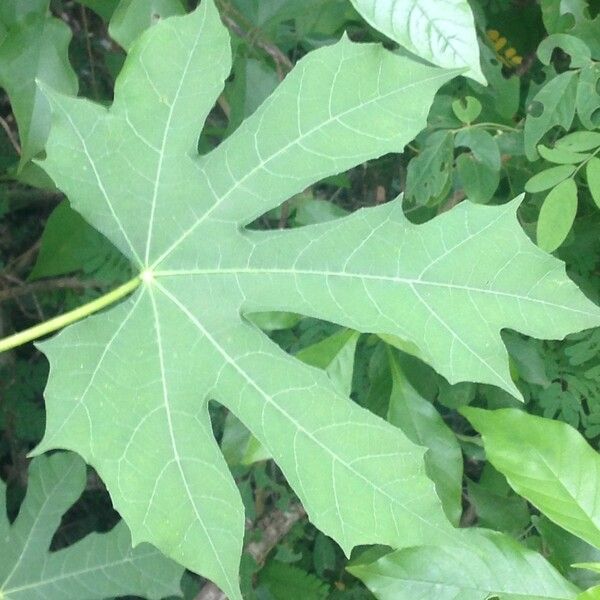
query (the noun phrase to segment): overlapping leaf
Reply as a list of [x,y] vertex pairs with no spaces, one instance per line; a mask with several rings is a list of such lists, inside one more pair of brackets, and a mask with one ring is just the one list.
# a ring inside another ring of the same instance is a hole
[[377,542],[396,546],[446,540],[452,531],[423,467],[423,451],[393,427],[347,400],[324,373],[287,356],[242,315],[279,309],[331,320],[356,330],[395,334],[420,346],[422,356],[453,381],[475,378],[516,392],[509,375],[499,329],[509,327],[537,336],[558,337],[599,322],[600,312],[567,279],[559,262],[534,248],[515,220],[516,204],[490,209],[466,205],[423,227],[409,224],[398,201],[336,221],[289,231],[249,231],[243,227],[315,181],[390,151],[399,151],[422,128],[435,91],[455,73],[418,64],[374,46],[342,42],[307,55],[266,102],[234,134],[207,156],[196,156],[197,135],[229,71],[229,42],[212,3],[205,0],[194,14],[164,20],[134,43],[117,86],[111,110],[49,92],[56,115],[44,166],[78,211],[121,249],[142,272],[140,289],[121,305],[66,330],[43,347],[50,359],[47,433],[38,451],[61,446],[76,450],[98,469],[136,540],[148,540],[190,568],[216,581],[231,598],[238,598],[237,569],[243,534],[242,502],[212,434],[206,401],[211,397],[226,405],[251,431],[277,461],[304,504],[312,521],[349,551],[356,544]]
[[355,7],[371,25],[415,54],[437,65],[447,68],[469,67],[468,75],[481,83],[486,83],[479,62],[479,53],[473,15],[467,0],[351,0]]
[[488,458],[495,468],[504,474],[514,490],[526,498],[557,524],[600,549],[600,511],[598,507],[600,471],[600,457],[574,428],[564,423],[529,415],[521,411],[510,409],[490,411],[465,407],[464,413],[478,431],[482,433]]
[[36,86],[35,82],[36,78],[65,93],[75,93],[77,89],[77,78],[69,64],[67,52],[71,34],[67,25],[49,14],[49,0],[36,0],[24,2],[20,0],[3,0],[0,10],[0,24],[6,28],[6,35],[0,39],[0,86],[6,89],[18,125],[22,151],[21,164],[25,163],[43,149],[50,126],[50,111],[47,100]]
[[145,545],[132,549],[129,531],[123,521],[107,534],[92,534],[67,548],[54,552],[49,552],[50,543],[64,513],[83,491],[86,479],[86,470],[83,461],[74,454],[56,454],[50,457],[40,457],[34,460],[30,467],[28,491],[17,518],[12,525],[8,522],[5,503],[5,485],[0,481],[0,595],[3,600],[80,600],[84,597],[90,600],[132,594],[159,599],[167,595],[179,593],[179,582],[183,572],[182,568],[162,556],[155,548]]

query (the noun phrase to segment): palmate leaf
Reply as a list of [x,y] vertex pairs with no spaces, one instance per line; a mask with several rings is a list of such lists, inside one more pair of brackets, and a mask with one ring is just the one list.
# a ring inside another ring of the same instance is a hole
[[419,345],[423,356],[451,380],[472,379],[493,383],[515,393],[499,331],[506,326],[537,336],[556,337],[600,322],[600,312],[566,278],[562,264],[533,246],[515,220],[516,204],[491,209],[464,205],[422,228],[408,223],[398,201],[335,221],[290,231],[250,231],[244,226],[319,179],[404,146],[423,126],[436,89],[457,73],[429,67],[392,54],[375,45],[356,45],[346,39],[305,57],[269,99],[238,130],[209,155],[198,157],[195,150],[200,127],[219,93],[230,66],[228,38],[212,2],[205,0],[191,16],[168,18],[143,34],[132,48],[116,87],[114,104],[108,111],[87,101],[49,93],[55,114],[44,167],[82,215],[117,245],[140,270],[142,284],[132,297],[109,311],[76,324],[42,346],[52,365],[47,389],[48,429],[38,452],[58,447],[76,450],[99,471],[136,541],[148,540],[186,566],[216,581],[231,598],[239,598],[237,570],[243,535],[243,506],[211,430],[206,401],[213,398],[230,408],[276,460],[304,504],[312,521],[349,551],[354,545],[376,542],[396,546],[444,541],[453,533],[423,468],[423,451],[398,430],[346,399],[323,372],[286,355],[243,315],[274,310],[311,315],[358,330],[398,335]]
[[9,524],[6,513],[4,484],[0,482],[0,599],[8,600],[90,600],[130,594],[159,599],[167,595],[178,594],[183,569],[146,543],[132,550],[130,534],[125,524],[121,522],[106,534],[91,534],[74,544],[56,552],[49,552],[50,543],[63,515],[82,493],[86,480],[85,463],[74,454],[59,453],[48,457],[38,457],[30,464],[28,491],[14,524]]

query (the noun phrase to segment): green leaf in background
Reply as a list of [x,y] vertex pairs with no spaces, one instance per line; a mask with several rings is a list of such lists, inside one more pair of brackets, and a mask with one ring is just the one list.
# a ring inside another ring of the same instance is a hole
[[535,96],[529,108],[529,113],[526,118],[524,130],[525,148],[528,159],[533,162],[538,156],[536,146],[545,134],[555,126],[561,126],[566,130],[570,129],[575,113],[575,104],[577,89],[577,72],[567,71],[550,80]]
[[586,173],[587,181],[590,193],[596,205],[600,208],[600,158],[594,157],[586,164]]
[[21,150],[20,168],[43,149],[50,127],[50,108],[47,100],[36,85],[36,80],[43,82],[58,91],[71,95],[77,92],[77,78],[68,61],[68,48],[71,38],[70,29],[64,22],[51,16],[49,12],[49,0],[36,0],[24,2],[20,0],[2,0],[0,11],[0,20],[6,28],[6,34],[0,44],[0,85],[8,94],[19,131]]
[[485,600],[497,596],[505,600],[564,600],[576,598],[578,590],[564,579],[541,555],[523,547],[507,536],[482,529],[457,530],[455,545],[439,546],[419,546],[400,550],[386,555],[369,565],[359,565],[347,568],[351,573],[363,581],[379,600],[413,600],[417,598],[441,600]]
[[351,0],[354,6],[367,22],[390,38],[418,56],[444,68],[455,68],[468,67],[467,75],[484,84],[486,83],[479,64],[479,54],[473,15],[467,0],[421,0],[417,3],[413,0]]
[[471,96],[467,96],[463,99],[457,99],[452,104],[452,109],[457,118],[464,123],[468,125],[475,121],[481,112],[482,106],[479,100]]
[[600,126],[600,90],[599,86],[600,78],[600,64],[594,63],[585,68],[580,72],[576,98],[577,113],[583,125],[589,129],[594,129]]
[[544,23],[549,33],[566,33],[583,41],[590,49],[594,59],[600,59],[600,40],[598,33],[600,26],[600,18],[597,14],[592,17],[590,13],[590,3],[586,0],[542,0],[541,4]]
[[140,272],[140,288],[121,304],[74,325],[41,346],[52,364],[47,390],[47,431],[37,452],[57,447],[76,450],[96,468],[136,541],[151,541],[168,555],[217,583],[232,600],[239,600],[238,567],[244,529],[243,503],[213,434],[207,404],[212,398],[234,413],[272,455],[317,527],[337,541],[347,554],[357,544],[414,545],[447,541],[453,532],[424,468],[423,452],[398,429],[347,399],[323,372],[286,354],[243,315],[278,310],[329,321],[359,332],[389,333],[419,345],[422,356],[452,382],[471,379],[492,383],[517,396],[500,333],[505,327],[538,337],[559,337],[600,323],[600,312],[565,275],[564,265],[532,244],[516,220],[518,201],[490,208],[465,203],[420,227],[407,221],[399,200],[321,224],[286,230],[258,230],[245,227],[313,183],[388,152],[399,152],[423,128],[435,92],[458,72],[437,69],[388,52],[378,45],[342,41],[307,54],[259,109],[209,154],[197,156],[198,134],[222,89],[230,68],[228,35],[212,2],[204,0],[192,15],[164,19],[134,42],[116,87],[111,109],[49,91],[55,114],[44,167],[80,213],[122,250]]
[[543,202],[538,219],[536,234],[538,246],[548,252],[552,252],[560,246],[567,236],[572,227],[577,211],[577,187],[573,179],[568,178],[552,189]]
[[460,410],[482,435],[488,459],[496,469],[505,475],[512,488],[534,505],[552,521],[600,549],[600,507],[598,503],[598,494],[600,467],[600,457],[577,431],[565,423],[531,415],[516,409],[489,411],[468,407]]
[[50,544],[63,515],[84,490],[86,479],[85,465],[79,457],[70,453],[60,453],[47,457],[38,457],[30,464],[28,489],[17,518],[12,525],[8,522],[5,503],[5,485],[0,481],[0,595],[3,600],[63,600],[100,599],[116,596],[135,595],[158,600],[166,595],[179,595],[179,582],[183,573],[183,568],[164,557],[154,548],[145,543],[132,549],[130,535],[125,523],[121,522],[106,534],[93,533],[65,549],[49,553]]
[[575,165],[559,165],[561,166],[551,167],[539,172],[529,179],[525,185],[526,192],[531,193],[535,193],[547,190],[556,186],[574,173],[575,169]]
[[457,172],[468,198],[477,203],[486,203],[492,198],[498,186],[500,179],[501,157],[497,143],[490,133],[481,129],[467,128],[458,131],[453,142],[456,148],[466,147],[472,151],[467,154],[460,154],[456,160]]
[[576,600],[600,600],[600,586],[596,586],[587,590],[578,596]]
[[505,477],[486,462],[477,482],[467,478],[467,489],[469,500],[475,508],[477,515],[477,522],[478,526],[496,530],[509,535],[516,539],[525,532],[530,523],[530,516],[527,501],[516,494],[508,484]]
[[549,36],[540,43],[537,51],[537,55],[540,61],[546,65],[550,65],[553,53],[557,47],[570,56],[570,63],[569,65],[571,69],[584,68],[591,63],[591,55],[589,47],[580,39],[571,35],[561,33],[557,33]]
[[388,409],[387,420],[392,424],[398,427],[415,443],[428,448],[425,458],[426,473],[435,483],[436,491],[441,500],[446,516],[457,527],[462,513],[462,481],[463,465],[461,449],[454,434],[431,403],[422,397],[411,385],[404,374],[396,356],[390,351],[389,356],[393,385]]
[[98,14],[104,21],[108,23],[114,12],[119,4],[120,0],[78,0],[80,4],[86,6]]
[[291,600],[326,600],[330,594],[329,586],[314,575],[295,566],[272,560],[259,572],[259,585],[257,591],[258,597],[263,597],[265,588],[270,594],[269,598]]
[[111,17],[109,25],[109,33],[113,39],[119,43],[124,49],[128,50],[135,39],[146,29],[160,20],[170,16],[184,14],[185,10],[180,0],[121,0]]
[[543,159],[556,164],[576,164],[585,160],[591,156],[589,153],[582,153],[574,152],[563,147],[550,148],[542,144],[537,146],[538,152]]
[[576,131],[565,136],[556,141],[555,147],[576,152],[585,152],[600,147],[600,132],[584,131]]
[[70,208],[68,201],[64,200],[54,209],[48,220],[42,236],[39,254],[33,269],[29,276],[29,280],[66,274],[81,270],[87,273],[95,273],[95,278],[98,278],[98,270],[111,263],[116,266],[116,274],[123,273],[127,274],[127,265],[123,264],[122,256],[106,238],[84,220],[79,214]]
[[446,131],[437,131],[426,138],[425,145],[421,153],[411,160],[408,165],[405,195],[407,199],[412,200],[419,206],[427,205],[431,201],[442,197],[450,186],[453,162],[453,135]]
[[531,518],[542,538],[544,551],[550,562],[565,576],[576,585],[583,589],[600,584],[600,574],[585,568],[578,568],[576,564],[588,563],[600,561],[600,550],[589,544],[580,538],[560,527],[546,517],[541,515]]

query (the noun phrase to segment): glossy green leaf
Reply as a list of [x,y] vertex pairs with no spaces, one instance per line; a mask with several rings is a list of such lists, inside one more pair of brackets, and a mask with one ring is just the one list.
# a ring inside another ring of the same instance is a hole
[[419,546],[400,550],[384,556],[372,564],[347,568],[351,573],[361,579],[379,600],[413,600],[417,599],[454,600],[485,600],[497,596],[505,600],[555,600],[576,598],[578,590],[564,579],[542,556],[521,546],[508,536],[485,530],[463,530],[456,533],[454,544],[442,546]]
[[524,135],[526,153],[529,160],[535,160],[538,156],[536,146],[545,134],[555,126],[560,126],[567,130],[570,128],[575,114],[575,104],[577,89],[577,73],[573,71],[567,71],[550,80],[547,84],[543,86],[533,99],[525,122]]
[[549,518],[565,529],[600,548],[600,507],[598,500],[600,457],[577,431],[565,423],[529,415],[522,411],[511,409],[488,411],[468,407],[461,409],[463,413],[482,435],[488,459],[507,479],[513,489],[533,504]]
[[306,55],[260,108],[212,152],[200,157],[195,153],[199,131],[229,72],[229,37],[212,2],[204,0],[192,15],[165,19],[145,32],[131,48],[110,108],[49,92],[54,109],[54,124],[43,165],[77,210],[126,254],[141,274],[139,289],[121,305],[74,325],[41,346],[51,361],[47,397],[47,430],[39,451],[59,447],[77,450],[97,469],[137,541],[151,541],[168,555],[219,584],[232,600],[239,600],[238,569],[245,519],[239,493],[213,436],[207,406],[209,398],[222,403],[241,420],[277,462],[314,523],[348,552],[356,544],[378,543],[396,546],[446,540],[452,531],[424,469],[423,450],[394,427],[347,399],[323,372],[286,354],[243,315],[271,311],[291,312],[331,321],[353,330],[395,334],[419,346],[425,359],[452,381],[476,378],[518,394],[510,377],[500,330],[507,327],[535,336],[556,337],[600,323],[600,311],[566,277],[563,264],[533,246],[516,221],[517,202],[490,208],[463,205],[420,227],[409,223],[398,200],[330,222],[287,230],[254,230],[244,227],[319,180],[389,152],[398,152],[423,128],[435,91],[456,74],[411,61],[372,44],[355,44],[346,39]]
[[542,158],[550,162],[558,164],[576,164],[585,160],[591,156],[589,153],[574,152],[570,150],[560,147],[550,148],[541,144],[537,146],[537,148],[539,153]]
[[468,67],[467,75],[484,84],[486,83],[480,68],[478,47],[472,11],[466,0],[421,0],[417,2],[413,0],[351,0],[354,6],[367,22],[390,38],[418,56],[444,68],[453,68]]
[[572,227],[577,211],[577,187],[573,179],[569,178],[560,183],[548,194],[543,203],[539,214],[536,233],[538,246],[548,252],[553,252],[562,244]]
[[600,158],[594,157],[586,164],[586,174],[588,186],[593,199],[597,206],[600,208]]
[[526,192],[535,193],[547,190],[556,186],[574,173],[575,169],[575,165],[559,165],[561,166],[552,167],[541,171],[529,179],[525,185]]
[[457,527],[462,511],[462,483],[463,465],[461,449],[454,434],[431,403],[425,399],[417,392],[406,378],[396,357],[390,352],[390,363],[393,385],[388,409],[387,420],[392,424],[398,427],[415,443],[428,448],[425,458],[426,473],[434,481],[436,490],[448,519]]
[[185,10],[180,0],[121,0],[111,18],[109,26],[109,33],[114,40],[127,50],[138,36],[146,29],[160,20],[170,16],[184,14]]
[[50,125],[50,108],[47,100],[36,85],[36,80],[43,82],[56,90],[69,94],[77,93],[77,78],[70,65],[68,58],[68,48],[71,38],[71,33],[68,26],[62,20],[52,17],[49,12],[49,0],[37,0],[33,2],[24,2],[20,0],[3,0],[2,12],[0,16],[7,30],[6,34],[0,45],[0,86],[6,90],[18,125],[21,150],[21,167],[44,148]]
[[555,142],[555,147],[568,150],[575,152],[585,152],[600,147],[600,132],[584,131],[575,131],[575,132],[568,134]]
[[463,99],[457,99],[452,104],[453,111],[457,118],[466,124],[471,124],[479,115],[481,113],[482,107],[481,103],[475,98],[471,96],[467,96]]
[[28,490],[16,520],[10,525],[6,514],[4,482],[0,482],[0,597],[4,600],[80,600],[84,598],[101,600],[108,597],[132,595],[158,599],[179,593],[179,582],[183,573],[182,568],[164,557],[153,547],[144,544],[132,549],[129,531],[122,521],[106,534],[93,533],[72,545],[58,551],[49,552],[50,543],[63,515],[82,493],[86,482],[86,468],[82,460],[74,454],[59,453],[48,457],[38,457],[30,464]]

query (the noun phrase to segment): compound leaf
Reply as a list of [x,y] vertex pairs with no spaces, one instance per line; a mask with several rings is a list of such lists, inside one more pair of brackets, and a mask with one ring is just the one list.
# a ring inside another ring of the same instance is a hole
[[116,596],[133,595],[159,599],[167,595],[179,594],[179,582],[183,573],[182,568],[164,557],[154,548],[145,544],[132,549],[130,535],[123,521],[106,534],[91,534],[67,548],[54,552],[49,552],[50,543],[64,513],[77,499],[85,487],[86,471],[84,462],[75,454],[60,453],[47,457],[37,457],[30,465],[28,490],[17,518],[11,526],[7,520],[4,494],[5,486],[0,480],[0,597],[4,600],[63,600],[100,599]]
[[308,54],[258,110],[215,150],[199,158],[196,149],[200,127],[220,92],[230,67],[228,36],[211,1],[205,0],[192,15],[165,19],[141,35],[131,48],[110,109],[48,91],[55,114],[44,167],[83,217],[111,240],[141,272],[139,290],[120,305],[75,325],[42,346],[52,364],[47,390],[48,428],[38,451],[59,447],[76,450],[98,470],[136,541],[149,540],[170,556],[218,583],[232,599],[240,599],[237,572],[244,528],[242,502],[212,432],[206,401],[213,398],[231,410],[276,460],[303,503],[312,521],[348,552],[356,544],[379,543],[398,546],[446,541],[453,532],[424,469],[423,451],[397,429],[347,399],[325,373],[284,353],[243,315],[280,310],[325,319],[357,331],[394,334],[419,346],[422,356],[453,381],[476,378],[518,394],[510,377],[500,331],[505,326],[535,336],[556,337],[600,323],[600,313],[565,276],[563,264],[534,247],[517,224],[515,203],[489,209],[465,204],[422,227],[406,221],[399,201],[317,225],[278,231],[247,230],[245,226],[314,182],[388,152],[399,151],[423,128],[435,91],[458,72],[444,71],[389,53],[377,45],[354,44],[347,39]]

